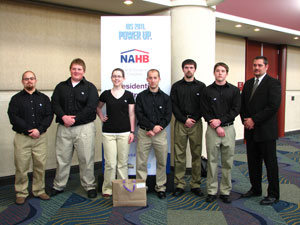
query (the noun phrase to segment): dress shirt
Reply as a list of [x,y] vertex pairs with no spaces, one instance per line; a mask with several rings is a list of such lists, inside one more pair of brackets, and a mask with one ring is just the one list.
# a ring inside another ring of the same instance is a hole
[[266,73],[264,74],[258,78],[255,77],[255,79],[258,79],[258,87],[259,85],[263,79],[265,77]]
[[56,122],[60,123],[60,124],[64,125],[62,118],[65,115],[75,115],[75,122],[73,126],[85,124],[92,122],[96,119],[96,110],[98,103],[98,93],[96,87],[92,83],[88,81],[84,78],[74,87],[73,86],[70,78],[67,80],[59,83],[56,87],[53,93],[52,98],[52,104],[53,110],[56,115]]
[[234,121],[236,116],[240,113],[241,101],[240,92],[238,88],[227,82],[223,86],[218,85],[214,82],[203,90],[202,97],[201,106],[204,119],[208,122],[213,119],[217,119],[221,120],[221,126],[230,123]]
[[200,108],[200,101],[202,92],[205,87],[205,84],[195,79],[191,82],[187,82],[183,77],[183,79],[178,81],[172,86],[171,93],[172,107],[173,113],[176,119],[177,120],[183,123],[185,123],[187,119],[187,118],[191,118],[197,121],[201,118],[202,114]]
[[164,128],[170,123],[172,114],[172,106],[171,101],[169,96],[159,89],[159,92],[152,92],[148,89],[143,91],[137,95],[136,102],[135,111],[138,122],[138,126],[144,129],[148,130],[152,130],[155,125],[159,125]]
[[39,130],[40,134],[44,133],[51,124],[53,117],[53,113],[50,101],[48,97],[44,94],[36,90],[31,94],[24,90],[20,91],[20,92],[13,96],[9,104],[8,113],[10,122],[13,126],[12,129],[18,133],[21,133],[27,135],[29,134],[28,130],[35,129]]

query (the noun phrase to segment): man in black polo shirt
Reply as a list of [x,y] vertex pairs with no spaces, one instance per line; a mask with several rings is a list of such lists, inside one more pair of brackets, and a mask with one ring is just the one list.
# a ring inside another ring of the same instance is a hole
[[16,171],[15,178],[16,204],[24,204],[26,197],[29,195],[28,190],[28,175],[31,159],[32,157],[33,167],[33,171],[32,192],[35,197],[38,197],[43,200],[48,200],[50,197],[45,192],[45,171],[47,151],[47,136],[46,131],[51,124],[53,117],[50,100],[46,95],[36,90],[36,84],[37,80],[35,74],[31,71],[25,71],[22,76],[22,82],[24,89],[12,97],[12,98],[9,104],[8,113],[10,122],[13,126],[12,128],[16,133],[14,139],[14,155]]
[[199,196],[203,195],[200,188],[201,170],[202,137],[202,127],[200,101],[203,88],[205,88],[205,84],[195,78],[194,73],[196,72],[197,66],[196,62],[190,58],[182,62],[182,69],[184,76],[182,79],[173,84],[171,91],[172,110],[175,117],[174,136],[174,160],[175,158],[174,167],[174,181],[176,188],[173,194],[175,196],[179,196],[183,194],[186,183],[184,177],[186,170],[186,154],[187,142],[189,141],[192,159],[192,176],[190,184],[191,190],[195,195]]
[[147,72],[148,89],[138,94],[136,100],[136,105],[135,110],[139,128],[138,133],[138,137],[136,159],[136,175],[137,179],[142,179],[146,180],[147,176],[147,167],[148,157],[152,146],[153,147],[157,161],[156,166],[156,183],[155,190],[160,198],[162,199],[166,197],[165,191],[166,189],[165,185],[167,181],[166,171],[167,157],[168,152],[167,133],[165,129],[170,122],[172,114],[171,101],[169,96],[159,89],[160,75],[159,71],[155,69],[152,69]]
[[96,110],[98,102],[98,93],[96,87],[90,82],[86,80],[84,76],[86,67],[84,61],[81,59],[74,59],[70,65],[70,69],[71,77],[65,81],[59,83],[54,90],[52,97],[52,102],[53,110],[56,115],[56,122],[58,123],[56,141],[56,151],[57,167],[52,192],[52,196],[62,192],[66,186],[69,176],[72,159],[73,150],[77,150],[77,156],[79,161],[80,173],[80,178],[81,184],[87,193],[89,198],[94,198],[97,196],[94,172],[95,137],[96,131],[94,121],[96,118]]
[[240,93],[238,88],[232,85],[226,81],[229,69],[225,63],[219,62],[214,67],[215,82],[204,89],[202,96],[201,106],[204,119],[207,121],[208,125],[206,133],[206,143],[208,163],[207,161],[208,168],[207,179],[207,191],[208,195],[206,201],[210,203],[216,200],[216,196],[218,189],[218,164],[219,154],[221,154],[222,177],[220,185],[220,197],[224,203],[231,203],[230,196],[230,192],[232,188],[231,177],[231,170],[233,163],[235,144],[235,130],[233,124],[235,117],[239,114],[241,103]]

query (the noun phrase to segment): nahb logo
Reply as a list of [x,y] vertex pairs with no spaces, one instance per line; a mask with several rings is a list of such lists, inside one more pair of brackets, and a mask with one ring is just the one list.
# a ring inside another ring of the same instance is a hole
[[149,52],[147,52],[135,49],[131,49],[133,50],[130,50],[122,52],[121,53],[120,57],[121,63],[149,63]]

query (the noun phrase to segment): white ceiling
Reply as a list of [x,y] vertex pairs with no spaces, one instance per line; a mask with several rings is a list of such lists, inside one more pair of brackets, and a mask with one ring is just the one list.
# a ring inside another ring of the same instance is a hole
[[[217,32],[225,33],[245,37],[252,40],[277,44],[286,44],[300,47],[300,36],[300,31],[293,30],[280,27],[238,17],[231,16],[226,14],[216,12],[216,28]],[[134,0],[134,4],[127,6],[123,4],[123,0],[22,0],[26,2],[33,2],[46,5],[88,10],[97,13],[102,13],[116,15],[135,15],[148,14],[165,10],[171,7],[167,4],[160,4],[154,3],[149,0]],[[242,28],[236,28],[235,24],[242,24]],[[260,32],[254,32],[254,28],[260,28]],[[168,0],[161,0],[158,2],[171,2]],[[299,37],[298,41],[293,39],[295,36]]]

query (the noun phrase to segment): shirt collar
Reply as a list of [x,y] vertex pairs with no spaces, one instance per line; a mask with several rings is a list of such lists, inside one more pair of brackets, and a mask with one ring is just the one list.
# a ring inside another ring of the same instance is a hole
[[[84,83],[85,84],[87,82],[84,76],[83,78],[77,85],[81,84],[79,83]],[[69,77],[66,82],[70,85],[72,86],[71,77]]]
[[[147,89],[146,89],[148,94],[151,93],[152,95],[153,91],[152,93],[149,88]],[[161,89],[159,87],[158,92],[155,93],[161,93]]]
[[229,85],[227,81],[226,82],[224,85],[217,85],[216,82],[213,82],[213,86],[218,87],[229,87]]
[[258,79],[258,84],[260,84],[263,79],[266,75],[266,73],[264,74],[258,78],[255,77],[255,78],[254,82],[256,79]]
[[[30,95],[24,88],[21,93],[23,95],[27,95],[25,94]],[[39,93],[37,89],[35,89],[35,91],[31,94],[34,95],[32,94],[39,95]]]
[[197,83],[197,79],[194,77],[193,81],[188,82],[183,78],[182,77],[182,82],[187,83]]

